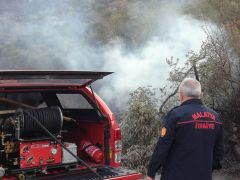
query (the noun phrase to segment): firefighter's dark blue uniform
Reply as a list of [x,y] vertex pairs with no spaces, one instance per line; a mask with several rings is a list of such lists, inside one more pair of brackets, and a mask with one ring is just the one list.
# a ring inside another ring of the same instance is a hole
[[218,113],[203,105],[200,99],[192,99],[182,103],[181,106],[175,108],[170,111],[165,118],[163,127],[164,131],[161,135],[158,141],[150,162],[148,170],[148,176],[153,178],[160,167],[162,167],[161,180],[212,180],[212,169],[218,168],[223,157],[223,136],[222,123],[220,120]]

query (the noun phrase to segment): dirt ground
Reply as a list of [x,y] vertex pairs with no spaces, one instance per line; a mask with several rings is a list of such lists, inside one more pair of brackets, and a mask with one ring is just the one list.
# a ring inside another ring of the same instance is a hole
[[240,180],[240,176],[238,176],[238,177],[226,174],[222,173],[214,173],[213,176],[213,180]]
[[[230,174],[226,173],[228,172],[222,171],[218,171],[220,172],[214,172],[213,175],[213,179],[211,180],[240,180],[240,175],[234,174],[236,175]],[[159,180],[160,179],[160,175],[157,175],[155,178],[155,180]]]

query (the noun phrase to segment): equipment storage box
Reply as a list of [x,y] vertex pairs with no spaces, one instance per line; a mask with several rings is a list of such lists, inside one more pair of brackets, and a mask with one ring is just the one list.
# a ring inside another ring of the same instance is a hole
[[[63,154],[62,163],[73,163],[77,162],[77,159],[74,157],[68,152],[64,149],[63,150]],[[70,150],[73,154],[77,156],[77,148],[76,144],[72,143],[69,143],[65,142],[64,145],[66,148]]]

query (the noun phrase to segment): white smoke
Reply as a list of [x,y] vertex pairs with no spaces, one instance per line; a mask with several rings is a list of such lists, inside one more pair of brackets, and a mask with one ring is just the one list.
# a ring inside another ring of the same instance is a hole
[[[100,82],[100,88],[98,92],[103,99],[120,109],[125,109],[128,98],[130,92],[140,86],[152,86],[157,88],[165,85],[168,76],[169,68],[166,62],[166,58],[174,57],[180,59],[180,63],[184,63],[186,59],[185,54],[191,50],[198,51],[205,36],[202,27],[204,23],[184,14],[183,9],[187,1],[157,1],[153,4],[143,1],[129,1],[128,13],[132,20],[126,24],[126,29],[130,34],[135,20],[142,19],[142,27],[149,30],[144,42],[135,49],[126,50],[126,45],[122,40],[117,37],[107,44],[89,43],[89,36],[94,30],[90,28],[91,21],[88,14],[95,13],[92,9],[96,1],[82,1],[82,3],[72,0],[55,0],[51,1],[45,0],[38,0],[34,1],[24,0],[15,1],[1,0],[0,5],[0,67],[6,69],[70,69],[108,71],[114,71],[114,74]],[[137,36],[137,31],[134,32],[133,36]]]
[[163,87],[167,83],[167,79],[169,74],[169,67],[166,62],[166,59],[172,57],[180,59],[180,64],[184,64],[186,60],[186,55],[189,51],[193,50],[197,52],[199,51],[203,40],[205,40],[206,36],[203,30],[204,23],[182,13],[182,4],[176,4],[162,3],[160,8],[158,10],[156,19],[154,19],[154,23],[159,25],[155,32],[158,32],[146,42],[144,47],[139,51],[126,53],[119,42],[116,42],[107,47],[104,52],[104,63],[103,70],[110,70],[116,72],[111,78],[107,79],[108,83],[105,87],[101,89],[100,94],[109,102],[113,102],[116,107],[121,108],[125,107],[128,98],[129,98],[128,94],[137,88],[141,86]]

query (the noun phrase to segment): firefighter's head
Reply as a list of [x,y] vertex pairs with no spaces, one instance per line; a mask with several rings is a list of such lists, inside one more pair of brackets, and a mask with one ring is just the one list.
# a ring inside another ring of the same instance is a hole
[[202,97],[202,93],[201,86],[200,82],[193,78],[185,78],[181,83],[179,87],[179,98],[181,103],[187,100],[192,99],[200,99]]

